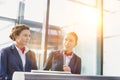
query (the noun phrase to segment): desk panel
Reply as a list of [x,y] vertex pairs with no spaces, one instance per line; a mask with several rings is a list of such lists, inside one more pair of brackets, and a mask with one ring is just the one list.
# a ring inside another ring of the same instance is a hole
[[118,76],[89,76],[85,75],[73,74],[61,74],[47,73],[39,73],[25,72],[15,72],[13,76],[13,80],[120,80],[120,77]]

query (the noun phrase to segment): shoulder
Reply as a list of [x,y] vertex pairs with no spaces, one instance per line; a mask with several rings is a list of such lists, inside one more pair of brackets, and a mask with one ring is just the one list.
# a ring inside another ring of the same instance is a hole
[[34,54],[34,51],[30,50],[27,52]]
[[77,56],[79,55],[74,54],[74,56],[77,60],[81,62],[81,57]]
[[60,50],[52,50],[49,54],[50,57],[57,57],[62,56],[62,51]]
[[31,50],[30,49],[27,53],[28,56],[32,58],[35,58],[35,53]]
[[13,51],[11,45],[6,47],[5,47],[0,50],[0,55],[2,58],[3,60],[3,58],[6,59],[7,59],[7,57],[13,53]]
[[30,55],[35,55],[35,52],[31,50],[30,49],[27,53]]
[[0,50],[2,51],[7,50],[9,50],[11,46],[6,46],[8,47],[4,47]]
[[5,47],[0,50],[1,55],[3,53],[11,52],[13,48],[13,45],[11,45],[6,47]]
[[60,50],[53,50],[49,53],[54,55],[58,54],[61,54],[63,52]]

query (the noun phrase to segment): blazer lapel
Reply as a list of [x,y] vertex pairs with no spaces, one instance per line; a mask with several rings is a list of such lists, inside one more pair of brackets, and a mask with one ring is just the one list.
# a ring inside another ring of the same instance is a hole
[[70,61],[69,65],[71,69],[73,69],[75,65],[75,60],[76,58],[74,53],[73,56]]
[[63,58],[63,51],[60,51],[60,56],[61,54],[60,60],[63,67],[63,61],[64,63]]
[[26,54],[26,62],[25,67],[25,71],[29,71],[30,69],[30,65],[31,67],[30,63],[30,59],[29,54],[30,56],[29,52],[30,54],[29,50]]
[[57,69],[55,70],[61,71],[62,70],[63,72],[63,53],[62,52],[64,51],[59,50],[61,51],[56,51],[54,55],[54,60],[55,62],[56,60],[55,65],[57,65]]
[[63,56],[63,52],[64,51],[60,50],[60,60],[59,58],[60,62],[60,65],[61,63],[60,67],[63,72],[63,64],[64,66],[63,61],[64,63]]
[[20,56],[14,44],[13,46],[12,44],[11,48],[13,52],[14,56],[15,54],[16,61],[22,70],[23,70],[22,61]]

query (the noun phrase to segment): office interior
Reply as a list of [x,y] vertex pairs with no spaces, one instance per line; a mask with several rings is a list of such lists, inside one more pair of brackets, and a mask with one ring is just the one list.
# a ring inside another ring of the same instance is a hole
[[28,45],[29,48],[35,52],[37,61],[37,65],[39,70],[42,70],[44,64],[48,56],[50,51],[55,50],[62,48],[62,41],[65,33],[71,31],[73,31],[77,33],[79,37],[79,40],[77,45],[74,49],[74,51],[77,55],[81,57],[82,61],[82,70],[81,74],[84,75],[106,75],[113,76],[120,75],[120,68],[119,70],[120,64],[120,57],[119,59],[120,53],[120,21],[120,0],[0,0],[0,49],[11,44],[12,44],[13,41],[9,38],[9,35],[11,30],[14,25],[19,24],[26,24],[30,26],[31,35],[31,39]]

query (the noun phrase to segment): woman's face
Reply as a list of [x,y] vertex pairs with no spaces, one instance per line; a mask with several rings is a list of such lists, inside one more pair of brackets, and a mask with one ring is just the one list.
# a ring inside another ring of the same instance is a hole
[[72,49],[76,46],[76,41],[74,36],[73,35],[69,35],[69,34],[65,36],[63,42],[63,46],[64,50],[69,52],[73,50]]
[[26,46],[28,43],[30,39],[30,31],[28,30],[25,30],[21,31],[21,32],[17,37],[16,35],[15,40],[17,45]]

